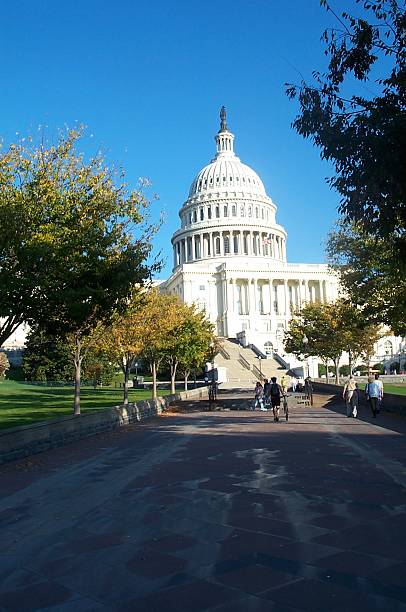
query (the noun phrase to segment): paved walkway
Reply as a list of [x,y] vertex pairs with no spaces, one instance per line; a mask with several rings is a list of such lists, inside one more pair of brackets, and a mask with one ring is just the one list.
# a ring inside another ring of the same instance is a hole
[[[274,423],[268,413],[227,411],[172,414],[116,433],[101,435],[0,468],[0,610],[9,611],[54,610],[60,612],[98,610],[184,612],[205,610],[240,612],[285,611],[406,611],[406,495],[406,421],[389,415],[373,420],[361,409],[361,419],[345,418],[343,407],[318,396],[314,407],[293,409],[289,422]],[[220,397],[222,408],[243,407],[249,396],[230,392]],[[188,409],[197,410],[206,404],[191,403]]]

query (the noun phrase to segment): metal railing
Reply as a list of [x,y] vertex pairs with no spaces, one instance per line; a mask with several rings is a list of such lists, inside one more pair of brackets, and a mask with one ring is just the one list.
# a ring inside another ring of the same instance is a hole
[[223,356],[225,359],[230,360],[231,358],[229,353],[224,347],[220,347],[219,350],[219,354]]
[[253,365],[252,367],[252,371],[258,379],[262,379],[263,377],[263,373],[259,370],[257,366]]
[[239,363],[245,368],[249,370],[251,370],[251,365],[240,353],[238,360]]

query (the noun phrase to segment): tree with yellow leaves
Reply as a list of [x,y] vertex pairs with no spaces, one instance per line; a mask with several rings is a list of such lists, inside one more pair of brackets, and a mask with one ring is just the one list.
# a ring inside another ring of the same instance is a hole
[[74,348],[75,384],[74,415],[80,415],[80,392],[81,370],[84,355],[93,341],[94,330],[100,322],[107,324],[113,313],[124,309],[134,286],[142,284],[158,266],[146,263],[151,250],[151,240],[156,227],[147,224],[148,203],[140,190],[133,190],[124,182],[123,174],[110,168],[99,155],[87,160],[77,150],[77,142],[82,134],[81,130],[71,130],[53,146],[14,145],[0,155],[0,323],[0,345],[21,322],[25,321],[54,336],[71,338]]

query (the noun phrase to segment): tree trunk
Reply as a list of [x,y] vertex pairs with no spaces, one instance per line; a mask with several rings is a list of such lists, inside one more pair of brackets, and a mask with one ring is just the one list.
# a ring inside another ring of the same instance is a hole
[[175,386],[175,382],[177,366],[177,361],[176,361],[172,364],[171,365],[171,394],[175,394],[176,391]]
[[353,375],[352,374],[352,355],[351,350],[348,351],[349,359],[349,376]]
[[75,374],[74,397],[74,408],[73,412],[74,416],[80,416],[80,394],[81,372],[81,367],[82,359],[81,350],[82,346],[79,338],[76,338],[76,342],[74,360]]
[[339,358],[334,360],[335,368],[335,382],[338,386],[340,384],[339,377],[339,370],[338,368]]
[[189,372],[185,372],[184,377],[184,388],[186,392],[188,389],[188,380]]
[[124,376],[124,393],[123,402],[125,406],[127,406],[129,402],[128,395],[128,387],[130,368],[130,362],[128,359],[125,361]]
[[326,373],[326,381],[328,385],[329,383],[329,373],[328,360],[329,359],[325,360],[324,365],[325,363]]
[[152,399],[156,400],[157,398],[157,371],[156,362],[154,359],[151,366],[152,376]]

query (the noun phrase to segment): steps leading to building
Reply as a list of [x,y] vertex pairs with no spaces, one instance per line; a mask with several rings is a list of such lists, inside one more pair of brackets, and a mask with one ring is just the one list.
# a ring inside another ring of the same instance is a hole
[[281,368],[278,362],[272,358],[263,359],[259,360],[252,348],[240,346],[237,341],[230,339],[224,339],[222,342],[222,349],[215,358],[215,363],[220,367],[225,367],[227,370],[227,376],[229,383],[254,383],[260,378],[260,370],[262,375],[262,379],[267,378],[269,379],[275,375],[279,380],[282,375],[286,373],[286,370]]

